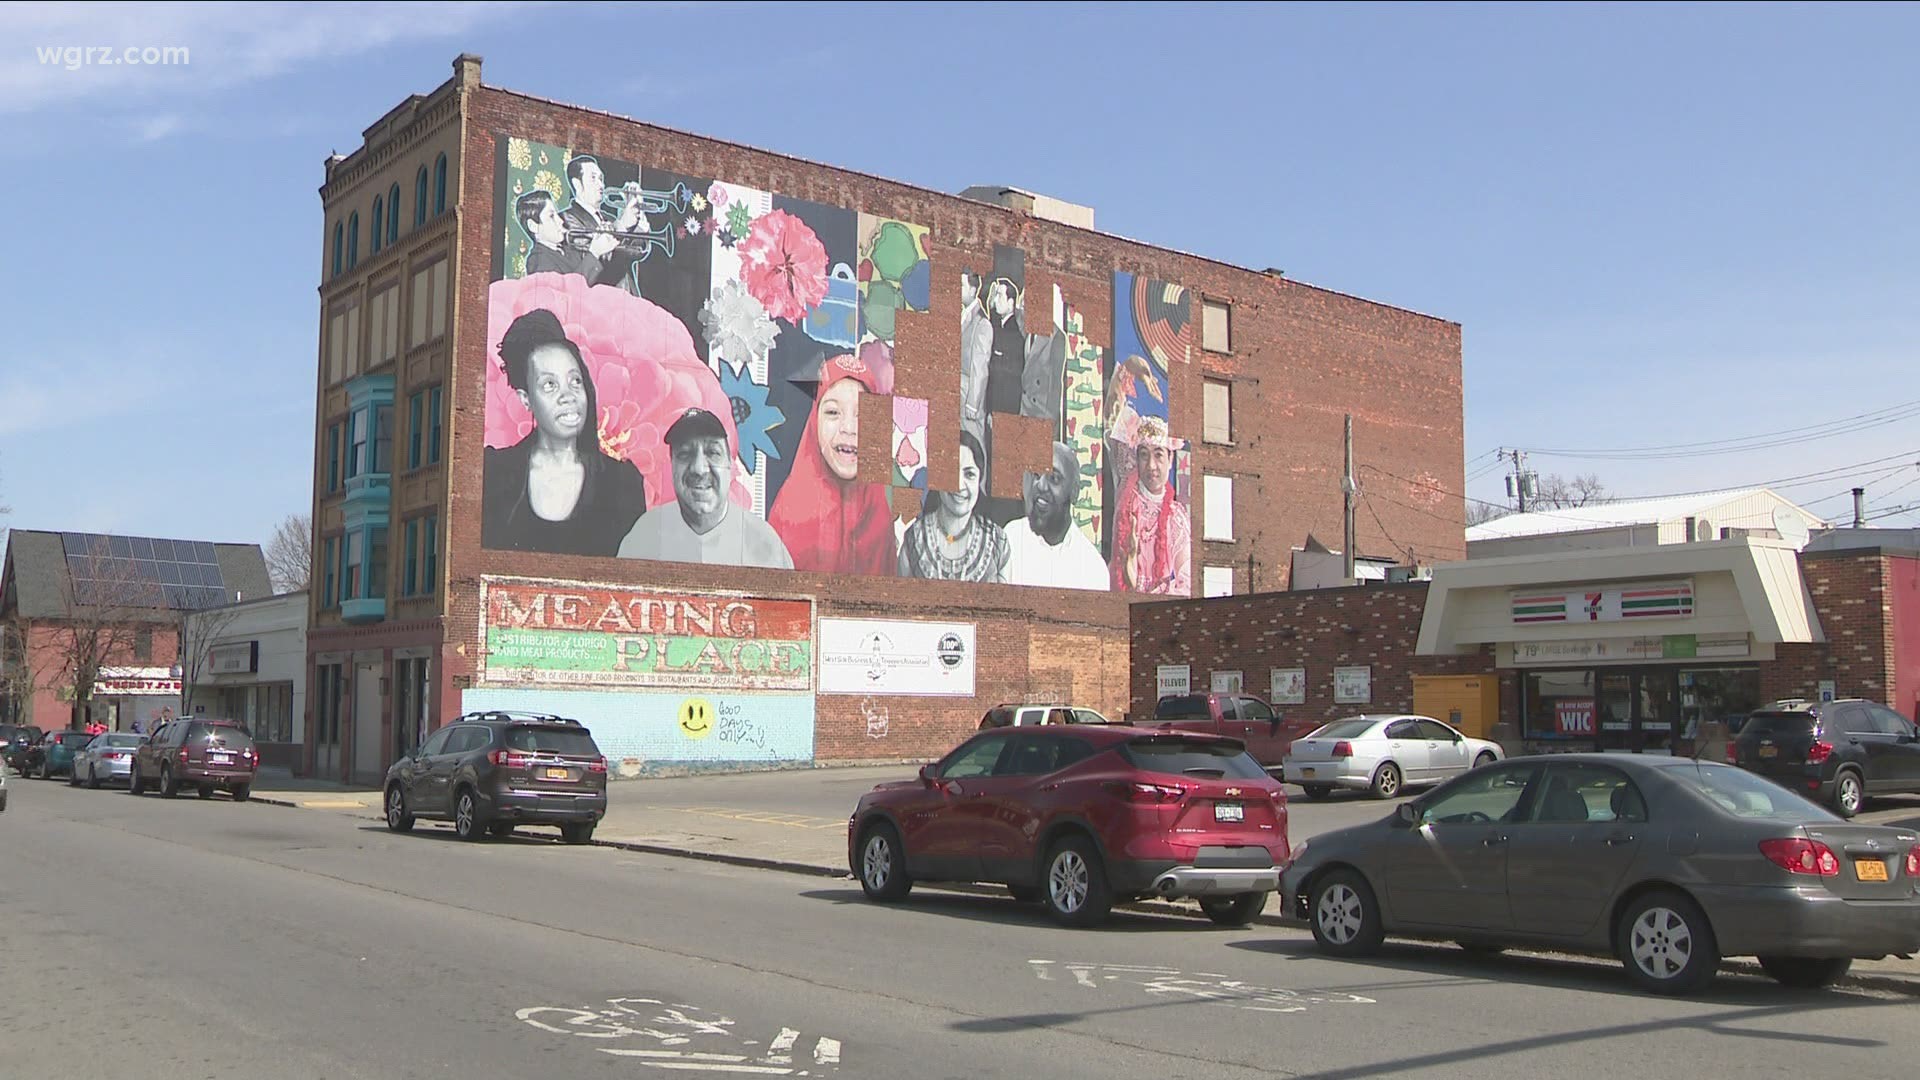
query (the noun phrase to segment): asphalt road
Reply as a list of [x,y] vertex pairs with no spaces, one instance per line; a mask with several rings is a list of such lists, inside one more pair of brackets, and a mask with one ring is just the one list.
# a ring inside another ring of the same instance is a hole
[[439,829],[402,837],[348,815],[225,801],[164,800],[22,780],[0,822],[0,1007],[8,1018],[0,1076],[347,1077],[659,1076],[662,1070],[851,1077],[1531,1077],[1715,1075],[1893,1077],[1911,1072],[1912,998],[1855,990],[1795,993],[1751,977],[1726,977],[1704,998],[1676,1002],[1638,994],[1613,964],[1514,957],[1476,960],[1453,948],[1401,946],[1366,964],[1321,959],[1302,935],[1266,928],[1222,931],[1196,919],[1122,914],[1104,931],[1066,932],[1013,901],[922,890],[900,907],[869,905],[852,884],[527,839],[464,845]]

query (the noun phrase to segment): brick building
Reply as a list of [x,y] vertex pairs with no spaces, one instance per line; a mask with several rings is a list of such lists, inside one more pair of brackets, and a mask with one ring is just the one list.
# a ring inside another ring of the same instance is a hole
[[484,85],[478,58],[461,56],[448,83],[410,98],[366,130],[363,147],[326,165],[317,377],[309,758],[317,774],[370,779],[444,719],[471,708],[542,709],[586,719],[622,774],[926,756],[942,751],[998,701],[1058,698],[1120,714],[1128,703],[1128,606],[1137,600],[1284,586],[1291,547],[1341,521],[1341,418],[1353,414],[1356,458],[1376,468],[1381,530],[1432,559],[1459,558],[1464,540],[1434,512],[1463,484],[1459,325],[1093,230],[1092,211],[1006,187],[948,195]]
[[1325,719],[1362,712],[1423,711],[1446,718],[1437,691],[1453,680],[1487,679],[1491,691],[1480,731],[1504,722],[1516,742],[1531,750],[1689,751],[1704,721],[1726,720],[1781,698],[1860,697],[1912,716],[1920,712],[1920,551],[1862,535],[1873,530],[1840,530],[1798,552],[1786,541],[1746,539],[1469,560],[1433,567],[1433,581],[1134,605],[1131,709],[1142,716],[1171,681],[1189,680],[1196,691],[1222,686],[1273,698],[1282,713]]

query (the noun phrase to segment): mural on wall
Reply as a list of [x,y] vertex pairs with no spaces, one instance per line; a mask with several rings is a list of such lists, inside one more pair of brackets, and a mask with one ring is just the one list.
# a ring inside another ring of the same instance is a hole
[[[1192,593],[1187,444],[1168,430],[1172,372],[1191,361],[1190,294],[1183,287],[1118,273],[1113,278],[1114,343],[1090,340],[1081,308],[1057,286],[1029,298],[1023,250],[996,245],[990,267],[961,274],[960,476],[930,478],[931,441],[955,437],[930,425],[927,399],[900,397],[890,401],[889,477],[878,482],[859,479],[861,397],[893,395],[895,342],[901,314],[933,311],[931,251],[926,227],[523,139],[502,137],[497,172],[495,279],[489,289],[482,546],[492,549],[1182,595]],[[1017,498],[991,495],[996,415],[1043,419],[1055,433],[1046,469],[1022,472]],[[1046,304],[1052,331],[1028,333],[1028,303]],[[891,488],[919,489],[918,510],[895,512]]]
[[558,712],[585,722],[607,756],[630,774],[746,762],[789,763],[811,760],[814,734],[813,677],[815,651],[812,602],[489,577],[482,579],[481,648],[474,687],[463,693],[463,708]]

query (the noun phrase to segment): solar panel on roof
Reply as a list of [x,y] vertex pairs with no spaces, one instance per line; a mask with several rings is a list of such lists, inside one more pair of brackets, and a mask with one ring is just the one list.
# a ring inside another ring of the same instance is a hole
[[135,537],[131,539],[133,554],[136,559],[154,560],[153,541],[149,538]]

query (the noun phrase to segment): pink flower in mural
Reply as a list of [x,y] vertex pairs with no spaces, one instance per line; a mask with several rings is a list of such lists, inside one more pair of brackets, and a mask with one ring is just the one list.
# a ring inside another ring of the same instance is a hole
[[914,446],[911,437],[907,436],[900,439],[895,458],[896,463],[904,473],[911,475],[915,467],[920,464],[921,458]]
[[798,323],[825,298],[828,290],[827,252],[819,239],[803,220],[782,210],[775,210],[753,221],[746,239],[737,247],[742,263],[741,277],[752,296],[761,302],[771,316]]
[[730,199],[730,194],[724,185],[715,180],[710,186],[706,196],[708,201],[717,213],[726,207]]
[[[498,344],[516,317],[542,307],[554,313],[579,353],[594,387],[600,446],[609,456],[633,462],[644,477],[650,505],[674,503],[669,454],[662,440],[665,429],[689,407],[698,406],[720,418],[732,445],[738,447],[731,404],[713,371],[700,361],[686,326],[659,306],[610,286],[589,286],[582,276],[542,273],[515,280],[501,280],[489,287],[488,350],[484,445],[506,449],[533,431],[533,421],[498,360]],[[752,506],[750,490],[736,477],[730,496],[737,505]]]

